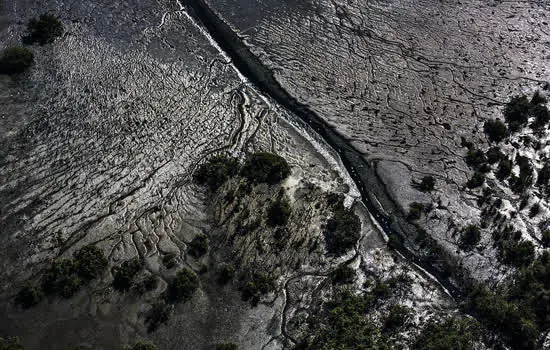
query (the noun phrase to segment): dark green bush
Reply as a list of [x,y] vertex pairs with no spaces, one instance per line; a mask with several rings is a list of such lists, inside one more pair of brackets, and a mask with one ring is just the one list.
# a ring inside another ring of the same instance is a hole
[[420,334],[413,344],[411,348],[415,350],[472,350],[476,348],[475,345],[480,340],[481,334],[480,328],[477,322],[470,319],[450,318],[440,323],[430,321],[422,330]]
[[32,52],[26,48],[22,47],[12,47],[4,50],[0,58],[0,74],[17,74],[23,72],[31,66],[34,60],[34,56]]
[[550,164],[546,163],[545,163],[542,169],[538,172],[537,185],[542,186],[547,186],[550,180]]
[[224,285],[231,281],[235,276],[236,272],[235,267],[232,265],[228,264],[224,264],[221,268],[219,272],[218,281],[219,284]]
[[532,218],[539,214],[540,210],[540,204],[536,203],[530,208],[529,215],[529,217]]
[[535,256],[535,251],[533,243],[529,241],[514,242],[506,241],[501,244],[500,255],[501,260],[505,263],[518,267],[526,266],[530,264],[534,260]]
[[275,285],[273,279],[264,273],[255,273],[252,277],[248,282],[243,290],[242,298],[246,301],[250,301],[253,306],[255,306],[259,303],[261,296],[269,293],[275,291]]
[[42,287],[45,293],[49,295],[58,295],[68,299],[75,294],[81,287],[84,283],[83,279],[78,274],[74,261],[71,259],[61,259],[53,262],[52,266],[45,273],[42,280]]
[[274,184],[278,183],[290,175],[291,169],[285,159],[275,154],[267,153],[255,153],[248,157],[241,171],[242,176],[246,177],[249,181],[257,183],[263,183]]
[[466,250],[470,250],[476,246],[480,242],[481,238],[481,232],[480,228],[476,225],[469,225],[462,229],[461,234],[460,245],[462,249]]
[[198,258],[202,256],[207,253],[209,246],[209,241],[207,236],[203,234],[197,234],[189,244],[189,249],[188,251],[190,255],[196,258]]
[[415,221],[420,219],[423,211],[424,210],[424,206],[422,203],[414,202],[409,205],[409,211],[407,215],[407,220],[410,221]]
[[143,262],[138,257],[133,259],[129,260],[122,263],[120,267],[114,268],[114,275],[113,286],[116,290],[121,291],[125,291],[129,290],[132,285],[133,280],[136,275],[142,270],[143,266]]
[[332,272],[331,276],[332,284],[348,284],[353,283],[354,280],[356,275],[354,269],[347,265],[338,268]]
[[43,45],[54,42],[55,39],[63,34],[64,30],[63,25],[59,19],[53,15],[49,14],[42,14],[38,19],[34,18],[30,19],[27,25],[27,33],[23,40],[24,44],[31,44],[36,43]]
[[468,180],[466,184],[467,187],[471,189],[473,189],[479,187],[483,185],[485,181],[485,175],[480,172],[475,172],[471,179]]
[[165,323],[169,320],[171,311],[171,306],[163,302],[158,302],[154,304],[153,303],[152,307],[147,314],[145,320],[147,326],[147,330],[149,333],[153,332],[159,328],[161,324]]
[[239,160],[225,156],[214,156],[196,170],[194,174],[194,179],[198,184],[207,186],[213,192],[223,185],[224,183],[232,177],[238,174],[240,166]]
[[482,150],[478,149],[469,149],[465,158],[465,160],[466,164],[475,169],[479,168],[481,165],[487,162],[487,159],[484,152]]
[[529,113],[531,106],[530,102],[526,96],[516,96],[509,101],[505,107],[504,114],[505,120],[508,124],[509,128],[512,132],[516,132],[520,130],[528,121]]
[[484,124],[484,128],[483,126],[484,131],[488,138],[490,142],[494,142],[497,143],[501,141],[506,138],[508,134],[508,130],[505,124],[501,120],[495,119],[497,120],[487,120]]
[[134,291],[138,294],[143,294],[147,292],[149,292],[156,289],[158,285],[158,278],[154,275],[150,275],[145,278],[134,285]]
[[267,224],[272,227],[279,226],[283,226],[287,223],[291,213],[291,208],[289,202],[284,198],[279,197],[274,203],[272,203],[268,210],[268,215]]
[[173,268],[177,266],[177,256],[174,254],[167,254],[162,257],[162,262],[164,266],[168,269],[169,269]]
[[189,300],[193,295],[199,286],[199,281],[197,276],[194,272],[187,268],[184,268],[177,273],[176,277],[169,282],[167,290],[167,300],[172,303],[179,302],[184,302]]
[[412,310],[408,307],[396,304],[391,307],[390,312],[384,321],[384,329],[392,332],[398,330],[406,325],[410,320],[413,314]]
[[17,304],[21,305],[24,308],[29,308],[36,305],[43,299],[43,293],[40,288],[30,284],[25,284],[20,290],[17,295],[15,300]]
[[486,153],[487,162],[490,164],[494,164],[500,161],[503,157],[504,156],[498,147],[494,146],[496,147],[491,147]]
[[330,254],[341,255],[355,246],[360,237],[361,229],[361,223],[359,217],[350,209],[345,208],[342,202],[339,202],[333,209],[333,216],[328,220],[325,231],[325,238],[327,246],[327,249]]
[[86,281],[89,281],[98,277],[101,276],[107,267],[108,263],[107,259],[104,255],[102,250],[92,245],[88,245],[75,252],[73,255],[76,271],[80,278]]
[[550,120],[550,114],[547,107],[543,105],[536,105],[531,108],[530,112],[531,114],[535,119],[532,125],[533,128],[538,129],[542,128],[547,125]]
[[498,179],[502,181],[508,178],[511,174],[512,168],[513,168],[513,164],[510,159],[506,158],[503,158],[499,163],[499,165],[497,171],[495,175]]
[[533,106],[540,104],[545,104],[547,103],[547,99],[541,92],[537,90],[532,97],[530,104]]
[[416,189],[417,188],[421,191],[425,192],[429,192],[433,190],[435,188],[435,184],[436,182],[434,177],[430,175],[427,175],[422,178],[421,182],[416,185]]
[[236,344],[232,343],[218,343],[220,344],[216,344],[216,350],[238,350],[238,346]]
[[550,247],[550,230],[545,230],[542,234],[541,243],[542,241],[543,246],[547,248]]

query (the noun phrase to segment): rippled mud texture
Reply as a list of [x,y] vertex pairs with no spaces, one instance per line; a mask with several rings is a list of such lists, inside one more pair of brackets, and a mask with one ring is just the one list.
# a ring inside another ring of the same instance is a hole
[[[480,125],[488,118],[501,117],[501,107],[512,95],[544,88],[548,77],[546,71],[547,42],[549,38],[548,9],[542,2],[454,1],[336,1],[276,2],[209,0],[209,4],[236,30],[261,60],[271,68],[280,84],[291,94],[310,107],[331,124],[375,165],[393,197],[406,209],[411,202],[425,200],[426,196],[411,188],[410,183],[427,174],[435,176],[438,186],[431,196],[434,203],[441,203],[423,224],[451,252],[457,249],[449,227],[460,226],[480,215],[475,200],[476,194],[462,188],[471,174],[462,159],[465,152],[461,145],[461,137],[479,143],[485,138]],[[471,254],[460,258],[475,276],[484,279],[500,276],[491,255]],[[252,8],[259,8],[262,16],[245,16]]]

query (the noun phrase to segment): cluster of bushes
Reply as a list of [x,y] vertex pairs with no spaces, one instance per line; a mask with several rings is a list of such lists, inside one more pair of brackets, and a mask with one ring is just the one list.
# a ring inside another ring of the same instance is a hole
[[452,317],[440,322],[429,321],[427,325],[423,328],[420,334],[412,345],[411,349],[416,350],[435,350],[458,349],[475,349],[476,345],[479,341],[481,336],[481,332],[479,324],[474,320],[466,318]]
[[460,242],[460,247],[465,250],[471,250],[480,242],[481,238],[481,232],[480,228],[476,225],[468,225],[462,229],[461,233]]
[[228,283],[235,277],[236,273],[235,267],[233,265],[229,264],[225,264],[223,265],[222,265],[219,271],[218,278],[218,283],[222,285],[224,285]]
[[73,258],[61,259],[54,261],[50,267],[44,273],[40,288],[29,283],[22,287],[16,297],[16,302],[27,309],[39,303],[43,295],[57,295],[65,298],[69,298],[75,294],[80,288],[103,273],[107,266],[107,260],[101,250],[94,246],[89,245],[82,248],[73,254]]
[[125,291],[129,290],[132,286],[134,277],[142,270],[143,266],[142,260],[138,258],[135,258],[124,262],[118,267],[114,267],[114,275],[113,286],[116,290],[121,291]]
[[359,217],[350,209],[346,209],[341,199],[333,206],[332,210],[333,216],[327,221],[325,232],[325,238],[328,252],[337,255],[341,255],[354,247],[359,239],[361,230],[361,223]]
[[[59,19],[52,15],[48,14],[43,14],[38,19],[32,18],[27,25],[27,32],[23,39],[23,44],[29,44],[38,43],[42,45],[53,42],[55,38],[63,34],[63,26]],[[24,47],[11,47],[4,50],[0,58],[0,74],[17,74],[22,73],[30,67],[34,60],[34,55],[30,50]]]
[[254,273],[243,289],[242,296],[243,300],[250,301],[252,306],[257,306],[262,296],[274,291],[275,289],[275,284],[272,278],[270,278],[267,274],[263,273]]
[[428,192],[432,191],[435,187],[436,181],[434,177],[430,175],[428,175],[423,177],[419,183],[413,183],[413,186],[419,190],[423,192]]
[[532,242],[524,240],[521,240],[521,231],[515,231],[512,226],[508,225],[501,230],[493,230],[493,238],[498,249],[499,253],[498,257],[501,262],[507,264],[517,267],[527,266],[535,259],[535,248]]
[[334,270],[331,275],[332,284],[349,284],[353,282],[355,280],[356,274],[354,269],[347,265],[346,265],[338,267],[336,270]]
[[532,125],[533,128],[543,128],[550,120],[550,113],[544,104],[546,103],[546,99],[537,91],[530,101],[526,96],[515,96],[506,104],[504,111],[504,117],[510,131],[515,132],[519,131],[522,127],[526,126],[530,117],[534,117],[535,120]]

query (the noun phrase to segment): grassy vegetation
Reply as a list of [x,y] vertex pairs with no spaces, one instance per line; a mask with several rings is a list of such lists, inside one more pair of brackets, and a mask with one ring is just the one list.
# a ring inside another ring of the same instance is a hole
[[253,183],[262,183],[275,184],[280,182],[290,175],[291,169],[285,159],[278,155],[264,152],[261,152],[250,155],[246,160],[241,171],[241,175],[243,176]]
[[138,258],[134,258],[134,259],[123,262],[120,266],[114,269],[114,275],[113,286],[116,290],[121,291],[125,291],[129,290],[132,286],[134,277],[142,270],[143,266],[143,262]]
[[172,303],[189,301],[199,286],[199,281],[197,276],[194,272],[187,268],[184,268],[177,273],[176,277],[169,282],[166,296],[168,301]]
[[0,57],[0,74],[17,74],[22,73],[28,69],[32,64],[34,60],[34,56],[32,52],[26,48],[22,47],[12,47],[4,50]]
[[43,45],[54,42],[56,38],[62,35],[64,31],[63,25],[58,18],[51,14],[43,14],[36,18],[30,19],[27,25],[27,32],[22,41],[26,44],[32,44],[36,43]]
[[345,208],[341,200],[333,206],[333,216],[328,220],[325,231],[325,238],[327,246],[327,249],[330,254],[341,255],[354,247],[360,237],[361,227],[361,223],[358,216],[350,209]]

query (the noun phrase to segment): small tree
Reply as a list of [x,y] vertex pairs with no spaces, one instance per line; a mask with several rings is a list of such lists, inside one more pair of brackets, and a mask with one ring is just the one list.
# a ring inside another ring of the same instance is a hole
[[23,39],[24,44],[30,44],[37,43],[41,45],[52,43],[55,39],[63,34],[64,30],[63,26],[61,22],[58,18],[53,15],[49,14],[42,14],[38,19],[34,18],[30,19],[27,25],[27,35]]
[[430,175],[427,175],[422,178],[421,182],[416,185],[416,188],[424,192],[428,192],[432,191],[435,187],[436,182],[434,177]]
[[462,230],[461,235],[460,245],[462,249],[470,250],[476,246],[480,242],[481,238],[481,232],[480,228],[476,225],[468,225]]
[[187,268],[183,268],[183,269],[179,271],[174,279],[169,282],[167,290],[167,300],[171,302],[184,302],[190,300],[194,293],[198,288],[199,286],[199,281],[197,276],[194,272]]
[[268,210],[268,217],[267,224],[272,227],[279,226],[283,226],[287,223],[291,213],[291,209],[290,205],[286,199],[282,198],[278,198],[270,207]]
[[43,298],[43,293],[41,289],[35,286],[30,284],[26,284],[20,290],[16,297],[16,303],[20,305],[24,308],[29,308],[39,303]]
[[516,132],[528,122],[529,115],[529,111],[531,107],[530,101],[528,100],[526,96],[516,96],[509,101],[505,107],[504,112],[505,119],[508,124],[509,128],[512,132]]
[[209,246],[209,241],[207,236],[203,234],[199,234],[194,237],[194,238],[189,244],[189,251],[188,251],[190,255],[196,258],[198,258],[202,256],[207,253]]
[[241,174],[252,182],[274,184],[278,183],[290,175],[291,169],[289,165],[284,158],[276,154],[261,152],[263,153],[256,153],[250,156],[246,161],[242,169]]
[[218,343],[220,344],[216,344],[216,350],[238,350],[238,346],[236,344],[232,343]]
[[473,189],[479,187],[483,185],[485,181],[485,177],[483,173],[479,172],[475,172],[471,179],[468,180],[466,184],[467,187],[471,189]]
[[224,156],[215,156],[210,159],[199,167],[194,174],[194,179],[198,184],[207,186],[213,192],[223,185],[224,183],[239,172],[240,165],[237,159]]
[[135,258],[124,262],[118,267],[114,269],[114,277],[113,286],[116,290],[121,291],[125,291],[129,290],[132,285],[132,281],[139,271],[142,269],[143,265],[142,261],[139,258]]
[[16,74],[21,73],[28,69],[32,64],[34,60],[34,56],[32,52],[26,48],[22,47],[11,47],[3,51],[0,60],[0,74]]

